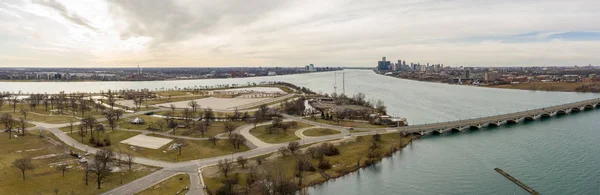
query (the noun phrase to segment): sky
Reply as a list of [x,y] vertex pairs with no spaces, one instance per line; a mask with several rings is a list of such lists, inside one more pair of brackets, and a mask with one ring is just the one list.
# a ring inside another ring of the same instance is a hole
[[308,64],[319,66],[345,66],[374,67],[383,55],[394,63],[399,59],[407,62],[441,64],[452,66],[552,66],[600,64],[600,1],[594,0],[382,0],[369,1],[349,0],[311,0],[293,1],[271,0],[228,0],[224,1],[200,0],[1,0],[0,5],[0,67],[134,67],[150,67],[304,66]]

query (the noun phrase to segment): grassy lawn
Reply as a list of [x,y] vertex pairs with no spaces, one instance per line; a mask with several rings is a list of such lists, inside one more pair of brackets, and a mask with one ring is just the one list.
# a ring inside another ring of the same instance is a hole
[[[162,120],[164,121],[166,119],[145,115],[136,115],[138,116],[134,116],[123,118],[121,118],[117,123],[118,127],[122,129],[146,130],[149,128],[147,127],[153,127],[159,129],[154,123],[157,121]],[[143,124],[131,124],[130,121],[138,117],[142,119],[143,119],[145,123]],[[168,131],[168,126],[167,128],[165,124],[165,127],[163,127],[163,131]]]
[[[82,167],[77,163],[77,159],[68,155],[68,146],[64,146],[60,141],[49,141],[54,136],[49,136],[45,138],[41,138],[36,134],[28,134],[27,136],[9,139],[8,136],[0,136],[0,141],[4,150],[0,150],[0,179],[0,192],[3,194],[54,194],[56,189],[59,194],[98,194],[121,185],[121,175],[117,173],[110,176],[102,185],[102,189],[96,189],[95,180],[90,176],[89,185],[85,185],[83,177]],[[21,172],[17,169],[13,167],[11,163],[16,159],[25,157],[37,158],[32,161],[36,170],[26,172],[26,180],[22,180]],[[123,171],[122,179],[123,183],[129,182],[155,171],[151,168],[139,166],[131,172]],[[66,163],[72,166],[63,177],[61,172],[57,170],[54,166],[61,163]],[[45,135],[51,135],[48,131]],[[44,159],[43,155],[48,155]]]
[[[145,149],[146,154],[148,158],[153,158],[166,161],[173,161],[174,159],[179,161],[183,161],[220,156],[227,155],[233,153],[242,152],[250,149],[245,145],[241,145],[239,149],[234,149],[231,143],[227,140],[219,140],[215,146],[211,141],[204,140],[200,141],[194,140],[183,140],[184,146],[182,149],[182,154],[180,157],[177,150],[168,150],[170,143],[157,150]],[[159,135],[153,135],[159,137],[164,137]]]
[[363,122],[345,121],[340,121],[339,124],[335,121],[328,120],[324,120],[319,118],[316,121],[316,122],[328,124],[338,126],[348,127],[367,128],[383,128],[387,127],[383,125],[374,125],[367,122]]
[[[17,104],[16,112],[13,113],[12,105],[10,108],[5,102],[0,111],[9,113],[15,118],[24,117],[20,111],[21,107],[25,108],[28,112],[27,113],[27,120],[47,123],[54,124],[58,124],[67,123],[71,120],[75,121],[79,121],[82,116],[80,113],[76,112],[74,114],[71,111],[65,110],[63,114],[57,114],[57,112],[53,111],[52,112],[50,107],[48,112],[42,105],[38,106],[35,110],[31,111],[27,105]],[[93,116],[101,119],[102,115],[101,111],[96,111],[94,108],[89,111],[85,112],[84,116]]]
[[[204,137],[211,137],[213,136],[221,133],[225,133],[225,126],[223,122],[211,122],[207,130],[207,132],[205,132]],[[193,137],[202,137],[200,132],[192,128],[190,129],[181,129],[179,128],[172,132],[176,135],[188,136]],[[227,122],[233,124],[238,127],[242,125],[247,124],[245,122],[237,121],[233,122]]]
[[[358,160],[361,166],[365,165],[366,156],[372,143],[372,136],[357,137],[354,141],[342,142],[337,147],[341,153],[336,156],[326,156],[325,159],[331,163],[332,168],[324,171],[326,174],[334,178],[356,170]],[[258,167],[265,170],[272,170],[279,169],[288,178],[294,178],[294,173],[295,165],[299,155],[289,155],[285,157],[272,157],[267,159]],[[394,148],[407,145],[411,139],[401,137],[396,134],[383,134],[378,144],[380,148],[381,154],[389,153]],[[202,173],[213,173],[203,175],[208,188],[214,192],[223,185],[224,177],[216,171],[217,166],[206,168]],[[326,180],[318,171],[312,172],[305,172],[305,176],[302,183],[305,187],[319,183]],[[244,180],[247,176],[248,168],[242,169],[239,165],[235,164],[232,175],[238,174],[240,179],[240,183],[243,187]],[[318,159],[311,159],[311,163],[316,169],[318,166]],[[249,161],[253,163],[254,161]]]
[[314,129],[310,129],[303,132],[303,135],[308,136],[321,136],[337,134],[342,133],[339,131],[330,129],[320,128],[312,128]]
[[[94,136],[99,136],[99,139],[103,140],[107,135],[110,136],[110,137],[112,144],[110,147],[114,149],[117,149],[116,145],[121,141],[137,135],[141,133],[136,132],[132,132],[122,131],[117,130],[113,131],[107,130],[105,133],[101,132],[97,134],[95,130],[94,132]],[[77,133],[69,134],[69,136],[78,141],[82,143],[87,145],[91,145],[89,142],[90,136],[90,132],[88,131],[83,138],[83,142],[81,136]]]
[[182,190],[187,187],[189,188],[190,183],[190,179],[188,174],[178,174],[149,188],[137,194],[138,195],[156,195],[175,194],[180,191],[180,194],[184,194],[189,190]]
[[[261,126],[251,129],[250,132],[252,135],[263,141],[267,143],[281,143],[293,141],[301,139],[299,137],[295,136],[294,131],[302,128],[309,127],[310,125],[302,123],[298,123],[297,127],[295,128],[291,128],[284,132],[283,131],[279,131],[279,133],[273,133],[269,134],[266,128],[270,125]],[[288,123],[289,125],[289,122],[285,122]]]

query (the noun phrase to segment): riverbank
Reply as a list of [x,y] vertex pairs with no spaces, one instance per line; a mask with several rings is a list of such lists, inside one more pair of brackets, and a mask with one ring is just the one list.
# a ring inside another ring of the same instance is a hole
[[[315,148],[322,147],[321,143],[305,147],[294,153],[284,155],[280,152],[265,155],[254,159],[246,164],[245,168],[240,165],[235,166],[226,178],[219,170],[219,166],[207,167],[202,170],[204,179],[208,190],[214,192],[221,190],[222,187],[233,180],[238,182],[233,188],[240,191],[253,188],[259,184],[252,182],[248,182],[249,178],[255,178],[250,181],[256,180],[257,173],[268,172],[271,174],[280,174],[289,181],[295,183],[305,189],[311,187],[319,185],[378,163],[384,158],[390,156],[408,145],[416,137],[403,137],[396,134],[385,134],[381,135],[376,135],[353,137],[349,137],[338,140],[326,142],[336,147],[340,154],[330,155],[332,156],[324,155],[320,157],[311,152]],[[310,168],[302,173],[302,181],[299,180],[296,168],[299,161],[304,160],[308,160]],[[269,175],[262,175],[258,177],[264,179],[269,178]],[[255,159],[260,159],[260,165]]]
[[[484,87],[488,88],[511,89],[537,91],[567,92],[587,92],[596,93],[600,92],[600,83],[595,82],[591,83],[587,82],[524,82],[526,83],[510,84],[488,85],[479,85],[461,84],[465,86]],[[375,71],[376,74],[386,76],[394,77],[394,78],[410,80],[415,81],[437,83],[446,83],[444,82],[428,80],[413,79],[411,78],[398,77],[391,75],[385,75]],[[451,84],[450,82],[445,84]]]
[[495,88],[508,89],[530,90],[537,91],[547,91],[570,92],[592,92],[596,93],[600,92],[600,83],[594,83],[572,82],[529,82],[527,83],[512,84],[494,85],[480,85],[483,87]]
[[253,78],[270,77],[275,76],[294,75],[307,74],[316,73],[331,72],[344,70],[342,69],[340,70],[328,70],[324,71],[304,72],[300,72],[292,74],[271,75],[257,76],[236,77],[216,78],[207,77],[203,78],[177,78],[155,79],[151,79],[129,80],[105,80],[107,81],[101,80],[86,80],[88,79],[80,80],[22,80],[24,79],[12,80],[0,79],[0,82],[50,82],[50,83],[54,82],[58,83],[65,82],[136,82],[159,81],[174,81],[197,80],[203,80],[226,79],[232,79]]

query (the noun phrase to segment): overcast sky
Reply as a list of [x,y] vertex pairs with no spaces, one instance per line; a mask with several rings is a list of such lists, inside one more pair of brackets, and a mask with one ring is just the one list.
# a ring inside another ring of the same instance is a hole
[[454,66],[509,66],[600,65],[600,0],[536,0],[393,0],[389,1],[319,0],[288,1],[282,0],[228,0],[222,1],[180,0],[1,0],[0,5],[0,67],[130,67],[138,65],[145,67],[290,66],[303,66],[310,63],[320,66],[374,66],[383,55],[393,62],[400,58],[406,62],[437,63]]

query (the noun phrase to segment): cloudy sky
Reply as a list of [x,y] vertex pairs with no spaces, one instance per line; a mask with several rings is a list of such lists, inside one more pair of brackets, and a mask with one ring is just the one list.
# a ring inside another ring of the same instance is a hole
[[145,67],[285,66],[303,66],[310,63],[323,66],[375,66],[382,55],[392,60],[402,59],[408,62],[435,63],[456,66],[509,66],[558,65],[600,65],[600,0],[431,0],[380,0],[374,1],[342,0],[306,0],[298,1],[264,0],[251,1],[245,0],[70,0],[1,0],[0,5],[0,67],[130,67],[138,65]]

